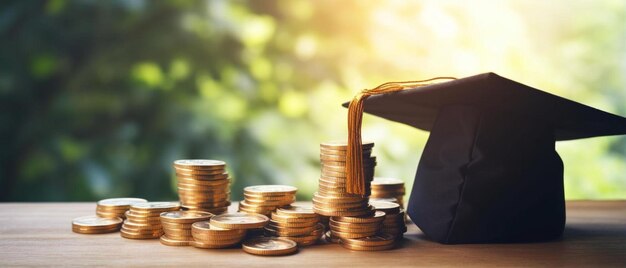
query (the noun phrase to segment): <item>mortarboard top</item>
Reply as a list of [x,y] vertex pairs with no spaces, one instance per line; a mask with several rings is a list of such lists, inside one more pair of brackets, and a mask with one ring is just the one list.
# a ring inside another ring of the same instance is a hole
[[554,148],[555,141],[601,136],[626,134],[626,119],[564,98],[553,95],[491,73],[487,73],[465,78],[372,96],[363,101],[364,112],[431,132],[419,163],[407,210],[412,219],[428,237],[442,243],[478,243],[540,241],[559,237],[564,230],[565,212],[563,185],[563,163]]

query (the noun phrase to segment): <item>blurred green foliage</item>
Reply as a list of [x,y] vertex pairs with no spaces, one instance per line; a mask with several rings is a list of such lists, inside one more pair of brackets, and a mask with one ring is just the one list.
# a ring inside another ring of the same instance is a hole
[[[321,141],[343,139],[346,134],[346,111],[339,106],[358,90],[389,81],[419,79],[443,75],[464,76],[490,71],[611,112],[626,115],[626,8],[622,1],[548,1],[453,2],[355,1],[196,1],[177,0],[51,1],[5,1],[0,4],[0,195],[2,201],[44,200],[90,200],[118,196],[134,196],[157,200],[176,200],[172,160],[186,158],[224,159],[234,180],[231,187],[234,200],[240,199],[243,186],[259,184],[288,184],[300,187],[299,198],[307,200],[316,189],[318,170],[318,146]],[[566,164],[566,194],[568,198],[626,198],[626,139],[617,137],[563,143],[557,146]],[[376,141],[377,175],[403,178],[409,189],[427,133],[377,118],[365,117],[364,137]]]

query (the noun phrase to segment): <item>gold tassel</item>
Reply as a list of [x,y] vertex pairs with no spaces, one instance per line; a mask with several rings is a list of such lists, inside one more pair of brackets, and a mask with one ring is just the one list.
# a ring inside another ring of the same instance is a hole
[[363,172],[363,167],[362,144],[361,134],[362,116],[364,108],[364,102],[369,96],[399,91],[405,89],[418,87],[432,84],[427,82],[444,79],[451,80],[457,79],[452,77],[437,77],[429,79],[417,81],[391,82],[385,83],[373,89],[366,89],[357,94],[349,104],[348,113],[348,139],[346,157],[346,175],[347,173],[346,188],[347,192],[352,194],[365,195],[365,180]]

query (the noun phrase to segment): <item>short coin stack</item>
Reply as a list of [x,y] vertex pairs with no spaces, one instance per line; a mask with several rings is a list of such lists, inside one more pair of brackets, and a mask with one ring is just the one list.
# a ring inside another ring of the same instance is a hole
[[171,211],[169,212],[164,212],[160,214],[161,223],[164,233],[161,237],[160,240],[162,244],[170,246],[188,246],[193,239],[191,232],[191,227],[194,222],[205,221],[209,220],[214,215],[208,212],[198,211]]
[[383,221],[385,218],[385,212],[376,211],[373,215],[357,217],[350,217],[346,216],[336,217],[331,217],[330,222],[330,232],[332,238],[348,239],[351,238],[361,238],[375,235],[381,230]]
[[286,238],[296,242],[300,246],[306,246],[314,244],[320,239],[323,234],[324,226],[319,221],[318,215],[313,212],[312,208],[298,205],[285,208],[278,208],[276,212],[272,212],[270,223],[265,228],[265,234],[269,236],[276,236]]
[[192,234],[194,241],[191,242],[191,245],[198,248],[222,248],[234,246],[239,243],[244,239],[247,230],[263,228],[268,222],[269,218],[261,214],[245,213],[228,213],[211,217],[210,221],[197,222],[192,225]]
[[239,203],[239,212],[256,213],[268,216],[279,207],[287,206],[295,202],[297,189],[296,187],[284,185],[260,185],[256,186],[244,187],[244,200]]
[[180,210],[180,204],[176,202],[148,202],[146,203],[136,203],[131,205],[130,209],[126,214],[126,219],[122,225],[121,234],[122,237],[132,239],[155,239],[159,238],[163,235],[163,231],[160,219],[160,214],[164,212]]
[[402,238],[407,229],[404,219],[404,213],[403,209],[401,209],[399,204],[390,202],[378,201],[370,201],[370,204],[375,208],[377,212],[385,212],[385,217],[381,231],[381,233],[386,233],[392,235],[397,240]]
[[115,232],[119,230],[122,224],[122,218],[103,218],[95,216],[85,216],[83,217],[75,218],[72,222],[72,231],[77,233],[86,234],[97,234]]
[[211,249],[220,248],[225,248],[233,246],[241,242],[244,238],[246,234],[246,229],[224,229],[210,226],[210,221],[202,221],[200,222],[196,222],[192,224],[191,233],[193,237],[193,241],[190,242],[190,245],[199,248]]
[[394,236],[390,234],[383,234],[385,233],[362,238],[349,238],[341,240],[341,245],[346,248],[351,250],[362,251],[374,251],[385,250],[390,249],[396,246],[396,241]]
[[405,188],[404,183],[402,180],[395,178],[387,178],[375,177],[371,183],[371,194],[370,199],[381,198],[394,198],[396,203],[400,204],[401,209],[405,207],[403,201],[405,193]]
[[229,176],[225,170],[226,166],[225,162],[216,160],[193,159],[189,160],[178,160],[174,162],[174,168],[176,172],[178,192],[182,207],[189,210],[206,211],[215,214],[220,214],[226,212],[230,202]]
[[330,142],[320,144],[321,175],[319,181],[319,187],[313,198],[314,210],[318,214],[326,216],[358,216],[372,214],[372,208],[368,203],[368,197],[370,193],[370,182],[372,181],[376,164],[376,158],[371,155],[372,150],[374,143],[369,142],[363,143],[363,164],[366,194],[364,196],[352,194],[348,194],[346,190],[346,156],[347,144],[344,142]]
[[129,209],[132,204],[137,203],[144,203],[148,201],[140,198],[111,198],[98,201],[96,209],[96,215],[103,218],[120,218],[125,219],[125,214]]
[[272,237],[259,237],[247,240],[243,243],[242,247],[245,252],[255,255],[270,256],[286,255],[291,254],[297,251],[297,246],[296,242],[288,239]]

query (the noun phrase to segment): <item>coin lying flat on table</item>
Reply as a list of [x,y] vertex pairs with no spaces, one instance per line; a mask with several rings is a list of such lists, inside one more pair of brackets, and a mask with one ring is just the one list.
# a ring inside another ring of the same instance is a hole
[[270,256],[287,255],[293,253],[297,251],[297,246],[296,242],[288,239],[282,238],[262,237],[258,237],[243,242],[242,247],[245,252],[255,255]]
[[263,215],[254,213],[226,213],[228,214],[223,214],[212,217],[210,222],[212,226],[229,229],[250,229],[261,228],[269,222],[269,218]]

